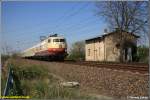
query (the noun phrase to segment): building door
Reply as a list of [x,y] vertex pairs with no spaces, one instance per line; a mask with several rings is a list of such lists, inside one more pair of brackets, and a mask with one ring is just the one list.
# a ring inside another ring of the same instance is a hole
[[124,61],[127,61],[127,48],[125,48],[124,51]]
[[130,48],[125,48],[124,51],[124,61],[128,62],[132,61],[132,49]]
[[132,49],[130,48],[128,48],[128,57],[127,58],[128,62],[132,61]]

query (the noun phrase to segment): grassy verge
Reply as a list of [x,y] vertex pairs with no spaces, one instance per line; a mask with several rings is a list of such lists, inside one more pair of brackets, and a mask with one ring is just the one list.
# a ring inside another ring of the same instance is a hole
[[5,55],[1,55],[1,66],[2,64],[1,73],[2,71],[1,76],[1,95],[3,95],[4,89],[6,84],[8,72],[8,69],[5,65],[5,64],[9,58],[9,56]]
[[1,95],[3,95],[4,90],[6,82],[6,78],[2,77],[1,78]]
[[86,94],[81,94],[79,88],[69,88],[63,87],[59,84],[60,82],[60,80],[52,75],[53,74],[50,74],[46,68],[46,67],[40,65],[32,64],[22,64],[21,66],[14,63],[13,66],[14,73],[15,85],[16,88],[15,93],[17,95],[21,95],[30,96],[30,98],[35,99],[69,99],[67,100],[74,99],[87,99],[85,100],[97,99],[94,97],[92,97]]

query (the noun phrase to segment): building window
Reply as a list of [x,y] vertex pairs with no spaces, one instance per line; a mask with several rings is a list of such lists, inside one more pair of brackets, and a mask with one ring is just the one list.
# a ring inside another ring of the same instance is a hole
[[90,56],[90,49],[88,49],[88,56]]
[[117,48],[115,46],[113,49],[113,53],[116,54],[117,52]]

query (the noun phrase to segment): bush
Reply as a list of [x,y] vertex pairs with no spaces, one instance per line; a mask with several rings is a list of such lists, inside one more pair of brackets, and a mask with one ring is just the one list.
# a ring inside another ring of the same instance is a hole
[[71,51],[70,51],[68,56],[67,59],[72,60],[84,60],[85,58],[85,43],[82,41],[78,41],[80,42],[76,42],[72,44],[72,46]]
[[137,49],[137,54],[138,52],[137,59],[140,61],[138,62],[143,62],[148,63],[149,59],[149,48],[145,46],[139,46]]

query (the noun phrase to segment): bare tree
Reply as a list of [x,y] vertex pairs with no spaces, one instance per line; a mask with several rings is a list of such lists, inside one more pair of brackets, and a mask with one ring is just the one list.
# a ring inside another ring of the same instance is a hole
[[128,31],[132,33],[142,34],[142,32],[147,33],[148,29],[147,27],[148,25],[148,1],[109,1],[105,2],[97,2],[96,5],[97,10],[97,14],[104,17],[108,23],[110,28],[111,29],[115,28],[119,28],[120,30],[124,30]]
[[[140,36],[147,35],[148,31],[148,2],[146,1],[106,1],[108,2],[104,1],[106,2],[98,2],[96,3],[96,7],[97,15],[104,17],[108,24],[110,30],[112,31],[114,28],[118,28],[120,37],[120,52],[122,56],[123,54],[123,41],[122,41],[124,37],[122,36],[123,32],[121,31],[127,31],[131,33],[138,34]],[[120,58],[121,62],[123,59],[121,56]]]

